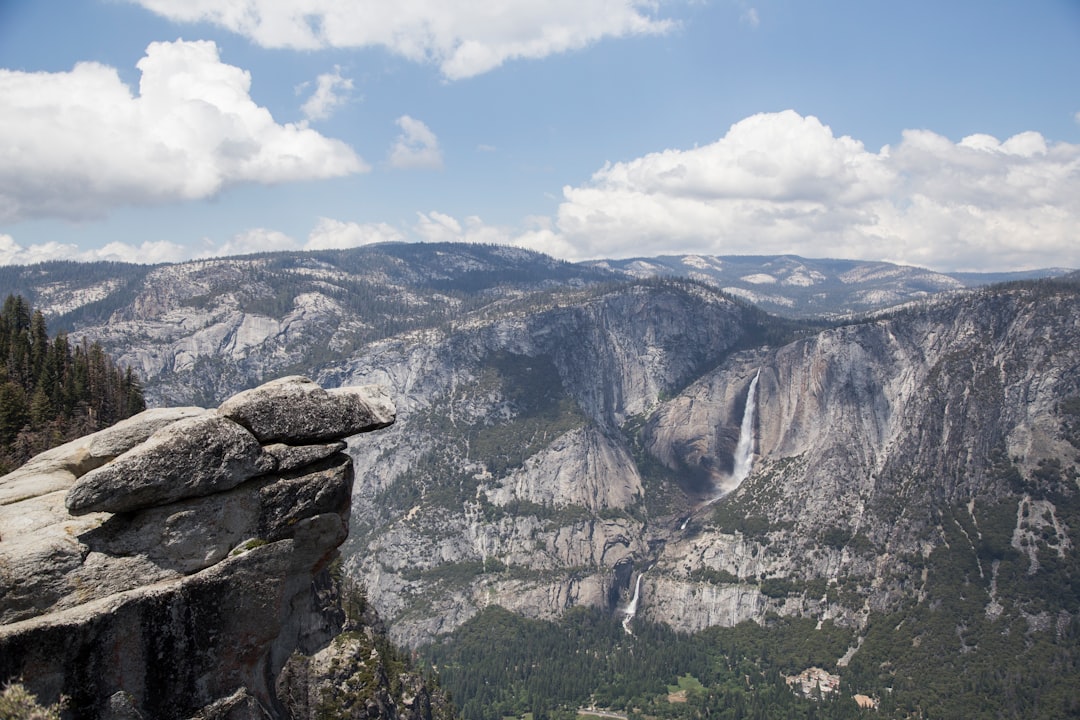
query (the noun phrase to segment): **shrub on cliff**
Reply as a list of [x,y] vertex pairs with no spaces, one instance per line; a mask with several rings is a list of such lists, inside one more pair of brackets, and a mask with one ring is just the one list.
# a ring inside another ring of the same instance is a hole
[[20,684],[15,683],[5,685],[0,696],[0,718],[7,720],[60,720],[63,702],[47,707],[40,706],[35,697]]

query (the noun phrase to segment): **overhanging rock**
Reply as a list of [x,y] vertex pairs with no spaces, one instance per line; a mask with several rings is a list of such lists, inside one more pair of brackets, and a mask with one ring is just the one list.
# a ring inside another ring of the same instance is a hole
[[218,410],[155,410],[43,454],[0,480],[0,683],[19,679],[45,704],[67,695],[72,718],[114,718],[122,705],[126,716],[156,719],[215,717],[221,707],[235,720],[284,716],[274,693],[274,677],[294,650],[312,652],[330,640],[340,620],[315,589],[347,531],[353,478],[350,458],[342,453],[344,437],[388,426],[395,418],[394,405],[382,387],[368,386],[326,391],[303,377],[278,380],[231,398]]

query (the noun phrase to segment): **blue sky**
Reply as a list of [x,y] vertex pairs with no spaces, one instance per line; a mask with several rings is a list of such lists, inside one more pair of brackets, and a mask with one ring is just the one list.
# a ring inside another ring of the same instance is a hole
[[155,262],[265,250],[344,247],[383,240],[457,240],[513,243],[570,259],[686,253],[719,254],[776,253],[889,260],[948,270],[1080,266],[1080,4],[1074,0],[912,2],[773,0],[520,0],[516,2],[412,0],[0,0],[0,264],[67,258]]

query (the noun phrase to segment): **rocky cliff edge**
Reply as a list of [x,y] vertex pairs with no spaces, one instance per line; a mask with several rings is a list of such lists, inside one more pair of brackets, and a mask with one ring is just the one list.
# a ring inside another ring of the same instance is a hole
[[238,394],[214,410],[183,408],[150,410],[110,428],[46,452],[0,480],[0,682],[21,681],[45,704],[67,697],[67,716],[78,718],[273,718],[289,716],[273,690],[279,672],[294,651],[313,652],[326,645],[341,625],[322,595],[328,564],[347,535],[353,474],[343,438],[392,424],[396,408],[380,386],[350,387],[327,391],[303,377],[287,377]]

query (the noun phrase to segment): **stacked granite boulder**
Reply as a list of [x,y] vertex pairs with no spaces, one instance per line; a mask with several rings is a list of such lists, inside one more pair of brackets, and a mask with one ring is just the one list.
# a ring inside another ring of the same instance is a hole
[[333,637],[336,622],[319,590],[327,565],[347,535],[353,476],[343,438],[391,425],[395,418],[394,404],[380,386],[325,390],[303,377],[287,377],[238,394],[213,411],[193,408],[150,410],[113,427],[48,451],[0,480],[0,683],[19,679],[45,703],[68,697],[68,715],[79,718],[283,717],[273,689],[278,671],[294,651],[313,652]]

